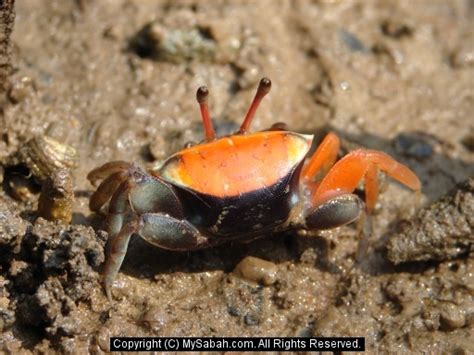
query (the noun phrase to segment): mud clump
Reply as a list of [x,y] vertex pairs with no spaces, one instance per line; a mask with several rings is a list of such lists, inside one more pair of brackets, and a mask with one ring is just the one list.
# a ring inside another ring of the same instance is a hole
[[227,308],[229,315],[238,319],[239,323],[248,326],[254,326],[258,325],[268,318],[269,306],[269,290],[257,285],[258,286],[253,286],[237,278],[229,277],[226,283],[223,283],[221,289],[223,297],[226,301]]
[[11,49],[10,36],[13,29],[15,17],[15,9],[14,11],[15,0],[6,0],[0,2],[0,114],[2,114],[3,106],[5,102],[5,95],[10,85],[9,77],[12,71],[11,58]]
[[[29,225],[28,223],[16,214],[14,209],[2,201],[0,196],[0,251],[3,251],[3,256],[8,255],[9,252],[18,251],[19,247]],[[1,258],[5,261],[5,256]]]
[[389,240],[387,247],[389,260],[396,264],[411,261],[442,260],[451,259],[470,252],[474,249],[474,178],[470,178],[444,197],[418,212],[416,216],[410,220],[402,222]]
[[62,224],[49,222],[40,218],[25,235],[19,253],[13,259],[8,266],[9,291],[14,304],[15,315],[18,327],[34,327],[39,332],[44,332],[51,337],[55,336],[84,334],[88,332],[88,322],[97,317],[85,317],[84,313],[90,312],[81,304],[91,301],[91,297],[96,290],[100,290],[99,276],[95,269],[104,261],[103,249],[104,241],[101,234],[97,236],[92,228],[81,226],[66,226]]

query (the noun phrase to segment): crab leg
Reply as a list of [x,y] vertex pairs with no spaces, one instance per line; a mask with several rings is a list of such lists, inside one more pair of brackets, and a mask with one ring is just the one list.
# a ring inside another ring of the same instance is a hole
[[379,169],[377,165],[373,164],[370,164],[365,176],[364,186],[366,199],[365,200],[367,212],[370,214],[374,211],[379,192],[378,173]]
[[325,137],[311,158],[303,169],[302,175],[306,180],[314,179],[318,172],[323,176],[335,163],[340,146],[340,140],[334,133],[330,132]]
[[375,168],[370,166],[376,166],[396,180],[415,191],[420,191],[421,187],[421,183],[417,177],[410,169],[399,163],[385,153],[371,150],[357,150],[348,154],[336,163],[323,179],[315,191],[312,195],[312,204],[316,206],[336,196],[352,192],[363,178],[369,175],[369,181],[366,185],[369,191],[366,191],[369,201],[370,208],[373,208],[377,195],[376,170],[370,170]]
[[131,188],[133,186],[131,181],[125,181],[119,186],[113,195],[109,205],[108,215],[106,221],[106,229],[109,235],[109,241],[111,240],[119,233],[122,228],[124,216],[128,208],[129,208],[128,195]]
[[87,174],[87,178],[94,186],[97,181],[106,178],[111,175],[122,171],[127,170],[133,166],[133,164],[123,161],[112,161],[94,169]]
[[361,207],[361,213],[357,225],[357,229],[359,238],[359,242],[357,248],[356,255],[356,259],[359,263],[363,261],[367,256],[370,244],[370,238],[372,235],[372,216],[368,213]]
[[101,183],[91,197],[89,203],[89,209],[97,213],[99,212],[101,208],[111,197],[120,184],[122,184],[130,175],[125,171],[120,171],[109,176],[104,180]]
[[107,296],[111,301],[111,295],[110,288],[120,268],[126,253],[131,235],[136,231],[137,225],[135,220],[123,226],[124,215],[129,207],[128,198],[130,189],[133,185],[131,181],[124,181],[117,189],[113,195],[109,205],[109,209],[106,224],[106,229],[109,235],[106,247],[106,261],[103,273],[104,275],[104,288]]
[[103,284],[108,299],[112,301],[111,288],[112,284],[118,273],[126,254],[131,235],[137,231],[137,221],[132,221],[124,226],[119,233],[111,240],[109,240],[109,246],[107,252],[106,261],[103,273]]

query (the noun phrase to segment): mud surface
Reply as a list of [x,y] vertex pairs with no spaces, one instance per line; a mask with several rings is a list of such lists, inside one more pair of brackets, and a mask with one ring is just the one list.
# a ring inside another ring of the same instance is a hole
[[396,264],[410,261],[433,260],[444,260],[457,257],[463,254],[468,254],[473,251],[474,243],[474,179],[470,179],[458,185],[451,193],[418,212],[416,216],[409,221],[401,222],[389,238],[387,247],[389,260]]
[[[474,353],[474,260],[472,256],[472,198],[474,113],[474,3],[468,0],[370,1],[186,1],[116,0],[46,1],[17,1],[13,43],[11,87],[0,123],[0,254],[0,349],[11,352],[106,352],[109,336],[168,335],[366,336],[368,350],[403,351],[425,350]],[[415,194],[386,178],[374,219],[372,247],[363,262],[355,263],[357,229],[352,225],[321,233],[285,233],[253,242],[188,253],[173,253],[151,247],[139,238],[133,239],[114,287],[116,300],[109,304],[100,285],[100,266],[104,259],[105,233],[100,231],[102,217],[90,213],[87,203],[93,188],[86,180],[87,172],[106,161],[121,159],[152,168],[189,141],[200,141],[203,134],[194,92],[201,84],[209,86],[211,113],[219,134],[231,132],[241,123],[260,77],[269,76],[274,84],[251,127],[255,130],[267,128],[277,121],[285,121],[291,130],[315,134],[318,141],[331,129],[343,139],[343,151],[361,146],[385,151],[414,170],[422,181],[422,211],[415,216]],[[41,187],[31,180],[12,186],[20,195],[13,199],[9,184],[20,171],[6,165],[9,158],[36,135],[44,135],[77,149],[78,167],[72,171],[74,194],[71,223],[49,222],[36,215]],[[464,181],[466,182],[445,198],[438,200]],[[415,226],[438,226],[417,231]],[[423,233],[418,243],[409,243]]]

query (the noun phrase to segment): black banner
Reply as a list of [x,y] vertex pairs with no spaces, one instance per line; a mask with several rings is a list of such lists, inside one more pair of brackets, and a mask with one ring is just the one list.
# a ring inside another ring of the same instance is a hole
[[110,351],[348,351],[365,351],[365,338],[361,337],[253,337],[249,338],[243,337],[110,337]]

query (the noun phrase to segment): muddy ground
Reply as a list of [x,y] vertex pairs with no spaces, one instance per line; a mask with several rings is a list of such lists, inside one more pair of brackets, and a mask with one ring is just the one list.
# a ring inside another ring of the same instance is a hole
[[[16,3],[16,19],[12,40],[12,84],[1,120],[0,154],[3,188],[0,192],[0,348],[6,352],[102,352],[108,349],[108,337],[129,335],[233,336],[365,336],[367,348],[373,351],[444,351],[458,353],[474,353],[474,280],[473,235],[474,183],[467,178],[474,176],[474,2],[469,0],[367,1],[251,1],[59,0],[47,1],[25,0]],[[269,76],[274,85],[251,126],[257,131],[284,120],[292,130],[315,134],[318,140],[330,129],[344,139],[343,151],[359,146],[383,150],[414,170],[422,180],[422,212],[415,212],[415,194],[386,178],[374,220],[372,246],[365,261],[356,264],[357,231],[354,225],[317,233],[296,232],[272,236],[253,242],[188,253],[174,253],[151,247],[139,238],[133,239],[114,288],[115,301],[109,304],[100,285],[100,270],[107,233],[100,231],[102,217],[90,213],[87,201],[94,189],[85,178],[88,171],[106,161],[122,159],[151,168],[189,141],[200,141],[203,135],[194,91],[202,84],[209,86],[211,114],[220,133],[232,131],[242,120],[260,77]],[[78,165],[72,172],[75,196],[70,225],[37,218],[38,193],[30,185],[13,199],[9,184],[19,171],[8,166],[8,161],[31,137],[46,135],[78,150]],[[272,262],[263,266],[263,282],[252,283],[247,278],[261,279],[250,262],[234,270],[249,255]]]

